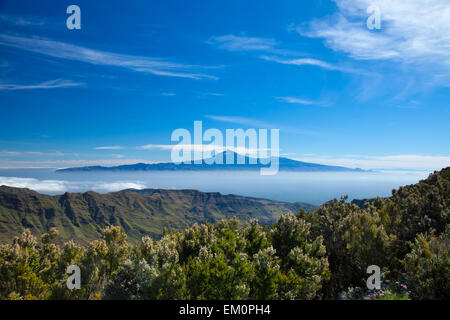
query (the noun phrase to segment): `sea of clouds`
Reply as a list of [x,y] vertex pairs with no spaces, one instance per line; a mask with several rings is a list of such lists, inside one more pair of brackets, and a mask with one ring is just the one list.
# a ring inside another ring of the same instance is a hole
[[0,185],[3,185],[20,188],[28,188],[39,192],[53,194],[63,193],[67,191],[77,192],[83,192],[87,190],[92,190],[100,192],[112,192],[127,189],[143,189],[147,186],[141,182],[132,181],[101,182],[103,181],[77,181],[55,180],[41,180],[33,178],[7,177],[0,177]]

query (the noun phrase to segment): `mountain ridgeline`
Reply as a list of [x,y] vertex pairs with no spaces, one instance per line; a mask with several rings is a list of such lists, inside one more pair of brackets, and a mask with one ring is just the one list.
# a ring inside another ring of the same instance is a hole
[[[210,159],[202,160],[202,164],[198,164],[191,162],[178,164],[173,162],[159,163],[138,163],[134,164],[109,167],[99,166],[95,166],[79,167],[60,169],[56,171],[61,173],[66,172],[76,172],[115,171],[197,171],[220,170],[239,170],[246,171],[257,170],[271,166],[261,159],[252,158],[229,151],[218,154]],[[364,172],[364,170],[358,168],[354,169],[340,166],[331,166],[312,163],[304,162],[282,157],[279,157],[279,171],[286,171],[313,172]],[[226,161],[232,158],[231,164]],[[219,157],[220,161],[216,161]]]
[[0,242],[8,242],[27,228],[36,235],[46,232],[53,227],[57,227],[63,240],[73,239],[81,244],[101,237],[101,230],[107,226],[114,225],[120,226],[127,234],[130,240],[139,240],[146,235],[158,238],[162,235],[164,228],[181,230],[190,225],[197,223],[216,222],[225,218],[230,218],[235,216],[242,221],[248,221],[253,218],[259,219],[260,223],[267,224],[275,222],[282,213],[296,213],[301,209],[310,210],[316,207],[302,202],[290,203],[233,195],[223,195],[219,193],[207,193],[194,190],[172,190],[154,189],[136,190],[132,189],[106,194],[100,194],[95,192],[77,193],[66,193],[62,195],[54,196],[43,195],[31,190],[11,187],[0,186]]

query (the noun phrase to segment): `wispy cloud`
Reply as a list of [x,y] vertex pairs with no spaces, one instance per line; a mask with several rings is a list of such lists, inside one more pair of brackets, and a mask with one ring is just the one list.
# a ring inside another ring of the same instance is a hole
[[287,103],[305,105],[311,105],[318,104],[318,103],[313,101],[299,98],[295,97],[274,97],[278,100]]
[[17,156],[22,154],[21,152],[11,151],[0,151],[0,156]]
[[235,116],[230,116],[210,115],[206,115],[205,117],[209,119],[221,122],[237,124],[246,126],[262,128],[274,128],[276,127],[272,124],[267,122],[254,119],[250,118]]
[[219,153],[227,151],[232,151],[242,155],[247,155],[251,156],[256,157],[262,152],[266,152],[271,150],[268,148],[256,148],[236,147],[232,147],[220,146],[212,144],[183,144],[167,145],[149,144],[138,147],[142,150],[158,149],[163,150],[176,150],[186,152],[204,152],[203,156],[209,158],[211,152]]
[[311,156],[304,155],[294,159],[298,160],[323,164],[343,166],[355,168],[372,169],[399,169],[422,170],[439,170],[450,165],[450,157],[446,156],[409,155],[370,156],[358,155],[349,155],[340,157],[320,156],[311,155]]
[[306,65],[315,66],[330,70],[341,70],[340,68],[329,63],[320,60],[308,58],[290,59],[281,59],[276,57],[262,56],[260,57],[265,60],[272,61],[283,64],[302,66]]
[[329,107],[333,105],[336,98],[334,93],[333,92],[329,92],[327,93],[322,93],[322,95],[319,100],[313,100],[307,99],[300,97],[291,96],[273,97],[277,100],[284,103],[302,105],[312,105],[322,107]]
[[29,152],[25,152],[25,154],[36,156],[64,156],[67,155],[61,152],[39,152],[27,151]]
[[[437,64],[446,68],[447,72],[450,71],[450,2],[446,0],[426,0],[404,1],[380,0],[334,0],[339,11],[331,18],[313,21],[308,27],[302,26],[297,29],[300,34],[308,37],[323,38],[330,48],[349,54],[352,58],[360,60],[390,60],[404,63],[425,64]],[[368,16],[366,9],[372,5],[378,6],[381,11],[382,30],[372,31],[365,27],[364,23]]]
[[121,146],[101,146],[99,147],[95,147],[96,150],[120,150],[124,148]]
[[[246,37],[242,36],[236,36],[231,34],[229,35],[212,37],[207,43],[228,51],[252,51],[264,53],[267,55],[258,56],[259,58],[267,61],[271,61],[286,65],[307,66],[316,66],[328,70],[346,72],[355,72],[357,71],[350,68],[346,68],[334,65],[324,61],[308,57],[298,58],[301,54],[298,52],[279,48],[279,43],[275,40],[271,38]],[[268,54],[277,55],[275,56],[269,56]]]
[[343,72],[346,73],[367,74],[367,71],[360,70],[350,67],[346,67],[332,64],[325,61],[320,60],[311,58],[282,58],[270,56],[261,56],[260,58],[264,60],[271,61],[278,63],[287,65],[302,66],[309,66],[318,67],[326,70]]
[[[299,24],[296,29],[301,36],[323,40],[324,45],[343,56],[348,58],[345,65],[338,65],[341,71],[364,76],[353,79],[353,84],[358,87],[358,93],[353,96],[359,102],[366,102],[376,97],[382,97],[386,103],[394,104],[403,103],[413,97],[426,96],[437,87],[448,87],[450,80],[450,2],[446,0],[418,0],[414,1],[372,0],[333,0],[337,6],[334,14]],[[381,30],[368,30],[366,22],[370,15],[367,10],[371,6],[377,6],[381,13]],[[288,59],[276,58],[282,62]]]
[[286,51],[276,48],[279,43],[273,39],[269,38],[263,38],[242,36],[238,36],[230,34],[229,35],[217,36],[210,38],[206,43],[217,46],[218,48],[230,51],[260,51],[278,53],[285,53]]
[[83,83],[74,82],[69,80],[55,79],[57,80],[52,80],[35,84],[10,84],[0,83],[0,90],[22,90],[43,89],[66,88],[71,87],[78,87],[83,85]]
[[224,96],[226,95],[222,93],[210,92],[208,93],[204,93],[203,96],[213,96],[217,97]]
[[0,156],[19,156],[23,155],[40,156],[53,156],[60,157],[68,155],[66,154],[58,151],[52,152],[31,151],[0,151]]
[[58,160],[52,159],[39,161],[19,160],[0,160],[0,168],[62,168],[84,166],[100,165],[107,166],[112,166],[128,164],[143,163],[156,163],[156,161],[149,161],[144,159],[134,158],[123,158],[119,159],[78,159]]
[[226,123],[230,123],[250,127],[257,128],[278,129],[283,132],[305,135],[310,135],[315,136],[320,135],[318,132],[310,130],[305,129],[301,129],[284,125],[280,125],[268,122],[250,118],[245,117],[231,116],[211,115],[207,115],[204,117],[212,120]]
[[142,150],[158,149],[163,150],[170,150],[176,145],[170,145],[152,144],[148,144],[146,145],[138,146],[137,149]]
[[27,51],[41,54],[56,58],[82,62],[97,65],[120,67],[138,72],[162,76],[196,79],[218,79],[217,77],[203,73],[201,70],[213,68],[213,67],[194,65],[190,65],[172,62],[161,58],[134,56],[97,50],[62,42],[46,39],[34,37],[24,37],[0,34],[0,45],[16,48]]
[[41,26],[45,24],[47,24],[46,23],[45,19],[41,18],[34,17],[28,16],[20,16],[14,15],[0,14],[0,22],[3,22],[11,25],[22,26]]

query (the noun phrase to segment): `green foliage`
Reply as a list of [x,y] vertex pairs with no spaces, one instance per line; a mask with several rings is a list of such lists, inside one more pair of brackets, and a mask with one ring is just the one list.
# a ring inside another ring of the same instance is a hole
[[[272,235],[283,242],[291,239],[280,240],[285,236],[287,226],[296,228],[298,236],[300,232],[308,230],[304,221],[291,215],[283,216],[271,231],[253,221],[248,226],[240,226],[238,219],[224,220],[216,224],[195,225],[186,229],[184,233],[174,231],[157,241],[145,237],[130,259],[106,287],[106,298],[183,299],[307,299],[316,298],[324,276],[328,276],[328,266],[325,255],[325,249],[321,244],[321,238],[310,241],[308,236],[304,238],[298,237],[286,257],[272,247]],[[146,273],[145,281],[139,281],[133,277],[135,273],[139,275]],[[285,259],[284,267],[279,267]]]
[[[56,231],[43,235],[39,243],[30,232],[26,231],[10,245],[0,246],[1,288],[1,299],[218,299],[317,299],[323,280],[328,278],[329,273],[325,250],[321,237],[312,237],[309,232],[310,226],[304,220],[292,215],[284,215],[270,230],[254,221],[242,227],[238,219],[223,220],[216,224],[194,225],[183,232],[173,231],[157,241],[145,236],[136,246],[126,243],[126,235],[117,227],[109,227],[103,230],[103,239],[93,241],[86,247],[78,246],[72,242],[67,242],[61,247],[55,243]],[[76,263],[81,269],[81,289],[71,291],[66,288],[66,267]]]
[[41,247],[37,248],[37,239],[31,234],[29,230],[25,230],[20,237],[16,237],[11,245],[4,245],[0,246],[0,298],[5,299],[9,298],[14,299],[45,299],[50,296],[51,286],[54,285],[58,277],[55,273],[58,268],[58,259],[60,255],[60,249],[50,241],[57,235],[56,229],[51,229],[50,234],[44,234],[41,238]]
[[316,236],[311,235],[310,230],[311,225],[301,218],[291,215],[283,215],[273,227],[271,233],[273,241],[273,246],[280,259],[281,269],[283,273],[278,280],[283,288],[280,293],[280,298],[287,299],[311,299],[316,297],[317,292],[321,289],[322,281],[329,279],[329,267],[322,236]]
[[390,242],[396,238],[388,235],[384,229],[379,216],[374,208],[370,206],[362,209],[354,205],[345,202],[346,198],[339,200],[333,200],[323,205],[316,211],[304,217],[312,224],[312,233],[316,235],[323,235],[328,259],[332,275],[330,281],[325,284],[324,289],[324,293],[326,297],[331,298],[336,297],[339,292],[350,286],[363,286],[366,276],[366,270],[368,266],[373,265],[385,266],[388,258],[387,254]]
[[431,236],[427,237],[421,234],[416,237],[413,247],[410,253],[406,255],[405,263],[405,267],[408,281],[408,285],[411,290],[411,296],[415,299],[450,299],[450,260],[449,256],[450,242],[450,225],[447,225],[446,231],[439,237]]

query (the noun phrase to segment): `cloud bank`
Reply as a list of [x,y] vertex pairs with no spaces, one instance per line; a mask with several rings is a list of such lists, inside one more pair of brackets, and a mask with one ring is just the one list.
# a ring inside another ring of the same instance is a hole
[[133,181],[117,181],[113,182],[91,181],[85,181],[81,182],[60,180],[40,180],[32,178],[6,177],[0,177],[0,185],[2,185],[20,188],[26,188],[45,193],[54,194],[68,192],[83,192],[86,190],[92,190],[100,192],[113,192],[131,188],[136,189],[143,189],[147,186],[141,182]]
[[446,156],[405,155],[373,156],[355,155],[351,155],[339,157],[304,155],[303,157],[294,157],[297,160],[322,164],[344,166],[353,168],[372,169],[386,169],[423,170],[427,171],[434,170],[438,170],[450,166],[450,157]]

